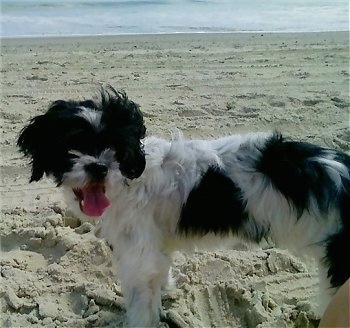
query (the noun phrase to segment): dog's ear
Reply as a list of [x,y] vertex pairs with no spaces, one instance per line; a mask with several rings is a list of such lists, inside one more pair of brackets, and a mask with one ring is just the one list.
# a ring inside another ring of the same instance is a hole
[[116,158],[119,163],[119,167],[123,175],[131,179],[139,177],[145,169],[145,156],[142,143],[142,139],[145,137],[146,129],[144,123],[143,115],[138,105],[129,99],[124,91],[118,92],[110,86],[106,91],[101,92],[102,103],[101,105],[103,113],[102,117],[102,121],[105,125],[108,137],[116,151]]
[[45,122],[45,115],[40,115],[31,120],[27,126],[23,128],[17,141],[17,145],[22,153],[26,156],[31,158],[32,172],[30,182],[37,181],[41,179],[45,171],[45,149],[47,149],[47,136],[45,132],[47,130]]
[[31,159],[32,171],[30,182],[34,181],[38,181],[42,178],[44,174],[49,172],[54,160],[54,150],[55,152],[53,141],[54,135],[56,130],[55,125],[57,125],[57,114],[68,107],[70,103],[68,103],[62,100],[59,100],[52,103],[46,114],[40,115],[33,118],[22,130],[17,141],[17,145],[23,154]]

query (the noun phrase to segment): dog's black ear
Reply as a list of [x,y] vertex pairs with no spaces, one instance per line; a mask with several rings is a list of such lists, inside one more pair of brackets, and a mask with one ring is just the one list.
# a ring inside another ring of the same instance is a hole
[[47,129],[45,125],[45,115],[40,115],[31,120],[27,126],[23,128],[18,138],[17,145],[22,153],[26,156],[31,158],[32,172],[30,182],[37,181],[41,179],[45,171],[45,151],[47,140],[47,136],[45,136],[45,132]]
[[101,105],[103,113],[101,121],[105,124],[108,137],[115,149],[116,153],[116,158],[119,163],[119,167],[123,175],[131,179],[139,177],[145,169],[145,156],[141,140],[145,137],[146,131],[144,123],[143,115],[138,105],[129,99],[124,91],[119,92],[109,86],[107,90],[102,90],[101,95]]
[[34,117],[22,130],[17,141],[17,145],[23,154],[31,159],[32,171],[30,182],[34,181],[38,181],[43,177],[44,173],[48,173],[52,169],[52,165],[55,160],[54,158],[55,150],[55,145],[53,139],[58,137],[55,135],[57,131],[58,118],[63,114],[65,110],[73,108],[74,106],[73,102],[68,102],[61,100],[59,100],[52,103],[45,114]]

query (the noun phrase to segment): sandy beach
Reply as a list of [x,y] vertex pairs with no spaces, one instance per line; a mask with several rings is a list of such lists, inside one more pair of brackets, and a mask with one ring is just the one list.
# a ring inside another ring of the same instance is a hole
[[[1,39],[1,46],[1,201],[1,273],[0,282],[2,327],[105,327],[122,326],[124,310],[120,285],[112,270],[108,245],[94,236],[92,225],[71,217],[63,202],[59,191],[49,179],[29,185],[30,169],[28,161],[19,154],[15,144],[18,134],[30,118],[44,112],[52,101],[59,99],[77,99],[91,98],[100,86],[109,84],[116,88],[125,90],[131,99],[141,105],[149,134],[169,138],[175,129],[180,129],[189,138],[211,138],[230,134],[278,129],[285,135],[349,152],[350,148],[349,115],[349,55],[348,32],[325,33],[271,34],[192,34],[49,38]],[[199,251],[194,254],[175,254],[173,271],[176,282],[175,288],[164,293],[163,306],[173,327],[227,327],[246,328],[316,327],[320,318],[317,309],[317,268],[311,260],[297,258],[286,251],[267,247],[253,249],[244,245],[239,249],[208,252]]]

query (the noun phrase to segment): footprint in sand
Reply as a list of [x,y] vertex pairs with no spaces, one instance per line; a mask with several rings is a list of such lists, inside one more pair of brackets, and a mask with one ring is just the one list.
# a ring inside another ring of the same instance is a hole
[[339,108],[349,108],[350,104],[350,103],[344,100],[337,97],[332,97],[331,99],[335,106]]
[[180,112],[179,113],[178,115],[182,117],[202,117],[206,115],[206,113],[202,111],[198,110],[195,110],[185,109]]
[[303,105],[308,106],[313,106],[323,102],[325,101],[318,99],[312,99],[310,100],[304,100],[302,103]]

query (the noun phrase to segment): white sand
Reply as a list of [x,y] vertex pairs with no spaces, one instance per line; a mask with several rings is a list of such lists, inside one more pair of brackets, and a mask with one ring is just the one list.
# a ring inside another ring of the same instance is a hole
[[[2,254],[1,261],[1,327],[43,326],[48,327],[109,327],[122,325],[124,309],[118,280],[113,276],[109,256],[109,248],[91,232],[92,226],[68,217],[58,189],[48,179],[28,185],[29,165],[17,151],[15,143],[20,130],[31,117],[44,112],[51,101],[58,99],[83,99],[93,95],[99,84],[110,84],[127,92],[130,98],[142,106],[149,133],[168,137],[174,128],[180,128],[189,137],[211,137],[249,131],[278,129],[287,135],[346,151],[350,149],[348,88],[349,84],[349,60],[348,32],[341,33],[275,34],[172,35],[2,40],[1,95],[1,231]],[[165,294],[163,303],[171,322],[181,327],[315,327],[320,317],[316,314],[317,272],[312,262],[299,260],[284,251],[273,249],[244,249],[212,252],[201,252],[191,255],[178,254],[175,259],[174,274],[178,278],[175,289]]]

